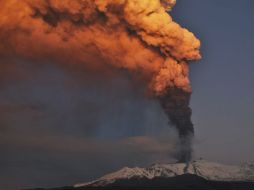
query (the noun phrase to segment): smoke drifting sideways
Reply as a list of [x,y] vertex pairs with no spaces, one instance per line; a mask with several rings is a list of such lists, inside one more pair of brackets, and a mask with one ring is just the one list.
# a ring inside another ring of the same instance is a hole
[[191,89],[188,74],[188,61],[197,60],[201,58],[199,50],[200,48],[200,41],[190,32],[173,21],[169,13],[175,4],[176,0],[21,0],[1,0],[0,5],[0,58],[16,57],[24,59],[41,60],[49,60],[64,65],[83,65],[88,69],[100,71],[107,65],[111,68],[129,71],[134,76],[139,76],[145,81],[149,94],[159,99],[169,119],[176,127],[179,133],[180,141],[180,150],[177,159],[181,162],[188,162],[191,158],[191,139],[194,133],[193,126],[191,120],[191,111],[189,104]]

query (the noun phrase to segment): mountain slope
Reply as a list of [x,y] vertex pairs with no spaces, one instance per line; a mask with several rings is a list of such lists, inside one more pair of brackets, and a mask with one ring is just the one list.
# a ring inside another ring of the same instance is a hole
[[238,166],[226,165],[204,161],[203,159],[198,161],[194,161],[188,164],[183,163],[165,164],[155,164],[150,167],[146,168],[138,168],[140,167],[130,168],[126,167],[120,170],[102,177],[97,180],[85,183],[80,183],[73,186],[76,187],[95,187],[106,186],[114,183],[120,180],[143,179],[149,179],[149,180],[157,178],[167,178],[179,176],[186,174],[190,174],[201,177],[208,180],[217,181],[245,181],[254,182],[254,164],[246,164]]
[[[254,190],[254,164],[244,164],[239,166],[227,165],[209,162],[203,160],[199,160],[188,163],[188,165],[183,163],[163,164],[155,164],[146,168],[134,167],[136,168],[130,168],[126,167],[118,171],[111,173],[91,182],[80,183],[73,186],[49,189],[47,190],[169,190],[226,190]],[[35,189],[38,190],[44,190],[42,189]]]

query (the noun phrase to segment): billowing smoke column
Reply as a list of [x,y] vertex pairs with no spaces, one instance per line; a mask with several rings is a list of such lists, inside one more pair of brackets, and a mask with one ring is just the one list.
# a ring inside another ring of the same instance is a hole
[[192,142],[192,138],[194,134],[194,130],[193,125],[191,119],[191,110],[189,106],[189,104],[191,93],[178,88],[170,88],[161,96],[160,97],[161,104],[163,108],[168,116],[170,120],[177,128],[179,134],[180,142],[180,146],[176,156],[179,162],[187,162],[191,160],[192,146],[191,148]]
[[187,61],[196,60],[201,58],[199,51],[200,42],[192,33],[176,24],[168,13],[175,4],[175,0],[0,0],[0,56],[5,58],[12,57],[27,59],[40,60],[50,60],[53,62],[70,65],[75,64],[82,64],[88,69],[102,70],[107,64],[111,68],[122,69],[126,69],[134,75],[141,75],[143,79],[147,82],[147,87],[151,93],[160,100],[163,108],[171,121],[176,127],[179,133],[180,141],[180,151],[177,157],[179,161],[188,161],[191,157],[191,138],[193,135],[193,126],[191,122],[191,111],[189,104],[191,90],[188,75],[188,66]]

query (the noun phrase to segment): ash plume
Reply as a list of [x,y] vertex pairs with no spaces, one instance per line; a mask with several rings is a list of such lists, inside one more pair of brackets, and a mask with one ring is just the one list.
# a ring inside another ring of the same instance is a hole
[[127,70],[134,75],[142,76],[150,93],[161,101],[162,106],[171,122],[175,125],[179,133],[180,141],[180,152],[178,158],[179,161],[189,161],[191,157],[191,138],[194,132],[191,120],[191,111],[189,104],[191,89],[188,74],[188,61],[201,59],[199,50],[200,46],[200,42],[193,34],[172,20],[169,12],[173,7],[176,2],[175,0],[0,0],[0,57],[17,57],[36,60],[49,60],[64,65],[71,65],[78,64],[83,65],[88,69],[100,71],[107,67]]
[[191,94],[190,93],[178,88],[169,88],[161,97],[160,95],[160,100],[162,107],[170,120],[172,124],[176,126],[178,131],[180,143],[179,151],[177,153],[176,158],[177,158],[179,162],[187,162],[191,160],[192,149],[191,144],[192,146],[192,138],[194,134],[194,130],[193,125],[191,119],[191,108],[189,107],[189,103]]

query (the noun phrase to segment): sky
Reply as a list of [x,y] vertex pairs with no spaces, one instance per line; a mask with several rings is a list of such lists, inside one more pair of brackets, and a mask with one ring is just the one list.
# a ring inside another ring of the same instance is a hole
[[[115,77],[110,77],[106,80],[77,71],[68,71],[48,63],[39,64],[35,65],[28,61],[15,59],[10,62],[10,73],[15,67],[15,76],[10,79],[1,77],[0,98],[0,187],[10,190],[25,188],[61,186],[68,185],[96,178],[125,166],[147,166],[155,162],[170,162],[175,149],[176,134],[173,127],[168,126],[166,117],[155,99],[144,98],[144,89],[140,89],[140,85],[134,83],[128,73],[115,73]],[[180,24],[196,34],[202,41],[202,60],[192,63],[190,72],[193,91],[191,102],[195,130],[194,151],[194,157],[231,164],[254,161],[254,142],[253,137],[254,131],[252,118],[254,113],[254,80],[252,59],[254,40],[254,13],[252,9],[254,2],[250,0],[239,1],[233,0],[195,0],[189,1],[179,0],[173,10],[172,16]]]

